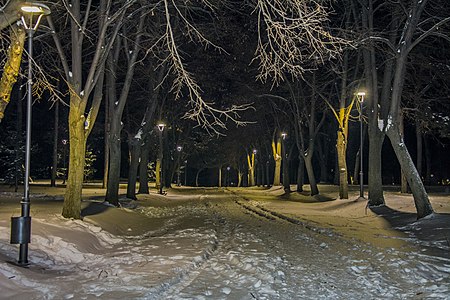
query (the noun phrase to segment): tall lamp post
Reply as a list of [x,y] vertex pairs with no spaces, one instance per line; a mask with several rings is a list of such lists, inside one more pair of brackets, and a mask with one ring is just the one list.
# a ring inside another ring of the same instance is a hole
[[256,158],[257,153],[257,149],[253,149],[252,153],[253,153],[254,162],[253,167],[253,182],[256,187],[257,185],[257,180],[259,176],[257,175],[259,175],[257,171],[257,156]]
[[363,108],[364,98],[366,94],[364,91],[359,91],[357,94],[360,98],[359,97],[360,105],[359,119],[360,125],[360,170],[359,174],[360,194],[358,200],[365,200],[364,196],[363,177],[363,118],[362,120]]
[[283,185],[285,192],[290,192],[289,176],[288,171],[287,158],[286,145],[286,141],[287,133],[283,132],[282,134],[281,132],[282,140],[282,162],[283,170],[282,168],[283,176]]
[[63,139],[62,141],[63,147],[63,184],[67,183],[66,182],[67,175],[66,162],[66,154],[68,141],[67,139]]
[[31,231],[30,201],[29,194],[30,159],[31,145],[31,130],[32,96],[32,71],[33,49],[33,36],[38,27],[43,16],[50,14],[50,10],[48,6],[37,2],[24,2],[21,7],[22,14],[21,18],[24,28],[26,29],[28,41],[28,67],[27,90],[27,106],[26,129],[25,167],[24,186],[24,195],[21,204],[21,217],[11,217],[11,244],[20,244],[18,264],[22,266],[28,265],[28,243],[30,243]]
[[183,148],[182,146],[177,146],[178,157],[177,160],[177,186],[181,186],[180,175],[181,171],[180,160],[181,156],[181,152]]
[[188,161],[186,159],[184,162],[185,167],[184,170],[184,185],[187,186],[187,165]]
[[163,123],[158,123],[157,126],[159,133],[159,154],[160,168],[159,172],[160,174],[159,179],[160,177],[159,184],[159,194],[163,195],[163,133],[165,126],[165,124]]

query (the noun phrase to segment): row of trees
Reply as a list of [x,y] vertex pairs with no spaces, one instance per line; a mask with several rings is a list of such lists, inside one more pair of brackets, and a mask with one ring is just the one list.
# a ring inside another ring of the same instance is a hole
[[[42,78],[55,100],[69,105],[68,122],[70,151],[69,168],[63,211],[65,217],[80,218],[83,175],[87,142],[100,113],[105,117],[105,166],[106,200],[119,206],[119,182],[121,166],[121,140],[126,137],[130,154],[127,197],[135,198],[137,178],[139,173],[139,193],[148,193],[147,170],[156,121],[164,119],[172,127],[170,140],[200,153],[214,136],[223,136],[228,128],[258,122],[253,136],[227,149],[228,154],[215,153],[204,159],[204,165],[233,163],[242,149],[248,150],[246,161],[250,176],[250,184],[254,184],[254,157],[251,152],[255,144],[273,155],[275,169],[274,184],[280,184],[281,161],[297,152],[299,161],[298,190],[302,190],[305,167],[312,194],[319,194],[313,167],[314,154],[323,160],[326,153],[317,138],[332,127],[324,126],[334,116],[337,127],[336,141],[341,198],[348,198],[348,175],[346,157],[349,124],[355,101],[355,90],[365,88],[369,150],[369,205],[384,205],[381,171],[381,148],[386,135],[390,140],[412,192],[419,218],[433,213],[425,188],[403,140],[403,111],[408,108],[409,116],[418,121],[418,135],[437,124],[428,122],[438,99],[442,96],[435,86],[448,79],[448,72],[437,68],[443,53],[437,49],[448,34],[448,9],[443,0],[404,0],[394,3],[345,0],[336,2],[333,7],[306,0],[200,1],[196,3],[179,3],[171,0],[151,1],[97,1],[65,0],[50,4],[53,13],[47,20],[49,35],[38,39],[46,49],[35,62],[44,61],[37,77]],[[8,1],[2,12],[10,21],[1,26],[6,29],[13,21],[21,1]],[[288,129],[297,151],[281,148],[280,132]],[[61,87],[66,86],[67,94],[53,92],[52,78],[59,80]],[[20,36],[20,25],[9,26],[11,37]],[[428,114],[420,116],[415,111],[423,112],[424,97],[429,104]],[[124,111],[134,109],[133,119],[124,120]],[[166,164],[166,174],[173,174],[177,166]],[[23,37],[19,43],[10,38],[15,47],[23,50]],[[412,93],[408,87],[423,88]],[[167,175],[165,184],[169,186],[171,179]],[[192,120],[200,127],[191,128]],[[212,136],[199,133],[200,128]],[[426,80],[431,75],[435,81]]]

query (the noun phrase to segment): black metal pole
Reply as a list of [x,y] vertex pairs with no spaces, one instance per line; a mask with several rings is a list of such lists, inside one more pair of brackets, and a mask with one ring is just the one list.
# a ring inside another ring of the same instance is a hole
[[159,132],[159,151],[160,167],[160,171],[159,190],[159,194],[163,195],[163,145],[162,136],[163,132],[161,129]]
[[187,186],[187,160],[185,160],[184,176],[184,185]]
[[363,176],[363,124],[362,120],[363,106],[364,96],[362,96],[362,99],[360,105],[361,105],[360,108],[359,120],[360,124],[360,170],[359,174],[360,188],[360,198],[364,198]]
[[[33,40],[34,29],[27,29],[28,37],[28,70],[27,93],[27,107],[26,130],[26,138],[25,161],[24,191],[24,196],[21,202],[21,217],[30,217],[30,208],[29,187],[30,165],[31,139],[32,95],[32,64]],[[20,243],[19,256],[18,265],[24,265],[28,264],[28,243]],[[21,226],[22,236],[24,233],[25,227]]]

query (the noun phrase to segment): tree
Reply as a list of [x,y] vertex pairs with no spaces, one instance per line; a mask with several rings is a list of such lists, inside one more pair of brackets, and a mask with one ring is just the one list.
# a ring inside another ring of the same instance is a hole
[[20,8],[22,3],[27,2],[24,0],[10,0],[6,2],[6,3],[0,10],[0,30],[2,30],[6,28],[15,22],[19,19],[20,19],[20,13],[21,15]]
[[[81,198],[84,173],[86,146],[87,140],[97,117],[102,97],[104,70],[106,58],[116,38],[127,10],[136,1],[114,2],[107,0],[100,0],[98,10],[94,9],[91,1],[87,6],[82,5],[80,0],[74,0],[69,2],[63,1],[64,8],[69,14],[71,27],[69,40],[62,44],[60,32],[50,18],[48,18],[50,27],[52,28],[54,40],[62,63],[70,95],[69,124],[69,142],[70,148],[69,169],[62,215],[67,218],[81,219]],[[85,46],[84,39],[89,34],[89,40],[93,43],[92,56],[89,58],[85,56],[83,50]],[[94,24],[87,22],[93,19],[93,14],[98,13],[96,21],[98,31],[94,32]],[[83,74],[88,59],[90,63],[87,75]],[[63,46],[70,44],[70,50]],[[89,101],[92,93],[93,99]]]
[[[378,168],[378,157],[381,153],[380,139],[386,134],[391,142],[392,146],[410,186],[413,196],[418,218],[422,218],[433,213],[428,195],[406,147],[401,132],[401,99],[404,88],[407,71],[407,63],[411,53],[415,47],[427,38],[434,36],[442,36],[438,29],[450,21],[450,17],[442,16],[442,12],[436,11],[429,15],[425,9],[430,7],[429,2],[442,3],[438,1],[424,1],[420,0],[402,1],[398,5],[393,3],[385,7],[381,7],[377,12],[384,13],[390,16],[390,35],[387,37],[376,35],[373,21],[375,12],[372,1],[368,0],[362,3],[363,26],[368,34],[364,40],[368,41],[364,55],[367,82],[372,92],[369,120],[369,128],[370,150],[374,155],[369,154],[369,159],[372,170]],[[378,83],[376,71],[376,57],[385,59],[385,67],[383,71],[382,88],[380,92],[381,103],[381,112],[378,107]],[[385,203],[377,191],[377,195],[371,195],[370,185],[381,185],[381,177],[379,183],[370,181],[378,176],[369,177],[369,198],[372,205]],[[378,53],[376,49],[382,49],[381,47],[375,48],[373,44],[376,40],[386,47],[384,53]]]
[[10,31],[10,35],[11,39],[10,44],[8,51],[7,61],[4,67],[4,71],[0,80],[0,123],[3,118],[5,110],[10,100],[11,94],[12,89],[16,81],[19,74],[21,64],[22,60],[22,55],[24,48],[24,43],[26,34],[22,24],[18,23],[11,26]]
[[[107,76],[108,88],[112,90],[109,93],[109,126],[109,162],[107,186],[106,196],[105,200],[117,206],[119,205],[118,193],[119,189],[121,150],[121,146],[122,116],[128,97],[131,86],[138,57],[141,47],[141,38],[144,33],[144,24],[147,14],[146,10],[141,9],[139,13],[137,25],[136,26],[135,39],[131,40],[129,28],[122,26],[124,39],[118,38],[108,58],[108,71]],[[126,62],[126,73],[119,98],[115,98],[116,92],[116,82],[117,74],[115,70],[119,63],[119,52],[123,52]],[[132,20],[136,14],[130,14],[127,19]]]

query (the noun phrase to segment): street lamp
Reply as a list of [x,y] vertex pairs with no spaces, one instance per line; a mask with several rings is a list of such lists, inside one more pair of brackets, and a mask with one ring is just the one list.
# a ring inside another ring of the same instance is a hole
[[231,167],[229,166],[228,165],[226,169],[227,169],[226,184],[227,187],[230,186],[230,171]]
[[283,185],[285,192],[289,192],[290,190],[289,178],[287,161],[286,142],[287,133],[283,132],[282,134],[281,132],[282,140],[282,154],[283,174]]
[[181,152],[183,147],[181,146],[177,146],[178,155],[177,164],[177,186],[181,186],[180,177],[181,168],[180,164]]
[[67,175],[66,164],[66,152],[68,141],[67,139],[63,139],[62,141],[63,147],[63,184],[65,184]]
[[259,179],[257,168],[257,160],[256,156],[257,152],[257,149],[253,149],[253,152],[252,150],[254,160],[253,167],[253,181],[254,185],[258,185],[257,183],[258,177]]
[[184,171],[184,185],[187,186],[187,165],[188,161],[186,159],[184,162],[185,166]]
[[31,130],[32,84],[33,36],[38,27],[43,16],[51,13],[50,9],[46,5],[35,2],[24,2],[21,7],[22,15],[21,17],[22,23],[27,32],[28,40],[28,67],[27,90],[27,106],[26,129],[25,167],[24,186],[24,196],[21,202],[21,217],[11,217],[11,244],[20,244],[19,253],[18,265],[24,266],[28,265],[28,243],[30,243],[31,229],[30,203],[29,192],[30,161],[31,143]]
[[366,94],[364,91],[359,91],[356,95],[360,97],[360,110],[359,114],[360,130],[360,170],[359,174],[360,194],[358,200],[365,200],[364,196],[363,177],[363,122],[362,118],[363,108],[364,98]]
[[159,194],[163,195],[163,137],[162,137],[165,126],[165,124],[161,122],[157,124],[157,126],[159,133],[159,155],[160,167],[159,174],[160,172],[159,181]]

